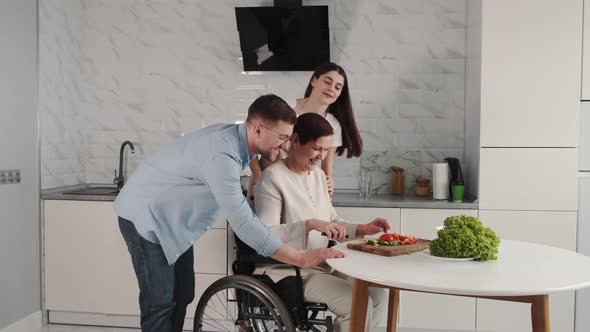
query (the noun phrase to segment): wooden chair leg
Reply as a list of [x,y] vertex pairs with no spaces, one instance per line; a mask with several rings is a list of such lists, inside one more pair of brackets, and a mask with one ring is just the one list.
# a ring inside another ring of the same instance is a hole
[[550,330],[549,300],[547,295],[537,295],[532,297],[531,313],[532,323],[532,328],[533,332],[549,332]]
[[350,322],[350,332],[365,332],[365,324],[367,312],[369,292],[368,282],[361,280],[355,278],[353,284],[352,304]]
[[400,291],[396,288],[390,288],[389,291],[388,315],[387,322],[387,332],[396,332],[397,320],[399,308],[399,297]]

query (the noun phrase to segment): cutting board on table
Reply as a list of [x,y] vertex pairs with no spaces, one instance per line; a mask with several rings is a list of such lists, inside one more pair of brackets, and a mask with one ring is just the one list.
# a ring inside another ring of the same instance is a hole
[[367,240],[358,240],[350,241],[346,244],[348,249],[356,250],[384,256],[396,256],[405,254],[409,254],[414,252],[418,252],[429,248],[431,241],[422,239],[417,239],[416,243],[412,244],[393,246],[373,246],[366,244]]

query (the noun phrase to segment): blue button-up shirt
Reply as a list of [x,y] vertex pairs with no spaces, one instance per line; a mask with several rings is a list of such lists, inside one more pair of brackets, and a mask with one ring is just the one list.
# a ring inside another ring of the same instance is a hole
[[262,255],[269,256],[277,250],[281,242],[256,216],[247,203],[241,188],[240,177],[243,170],[254,156],[248,154],[246,127],[244,123],[238,125],[224,124],[213,125],[183,136],[176,142],[166,146],[157,153],[143,162],[128,180],[115,200],[115,210],[118,215],[133,222],[139,234],[146,239],[161,246],[169,264],[173,264],[181,254],[191,246],[193,241],[199,239],[216,220],[221,210],[233,230],[239,238]]

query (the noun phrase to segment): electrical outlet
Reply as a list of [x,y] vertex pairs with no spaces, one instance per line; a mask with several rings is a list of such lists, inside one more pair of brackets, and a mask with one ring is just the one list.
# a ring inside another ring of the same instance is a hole
[[15,184],[20,183],[21,179],[20,170],[16,169],[18,170],[0,170],[0,185],[3,184]]

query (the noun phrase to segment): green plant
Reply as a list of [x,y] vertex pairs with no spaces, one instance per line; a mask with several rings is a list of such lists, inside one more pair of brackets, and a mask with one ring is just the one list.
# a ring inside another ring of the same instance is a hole
[[438,231],[438,238],[432,241],[430,245],[430,251],[432,255],[441,257],[458,258],[473,258],[480,261],[495,260],[497,257],[500,240],[493,230],[483,226],[480,220],[475,217],[463,215],[447,217],[444,222],[445,227]]

